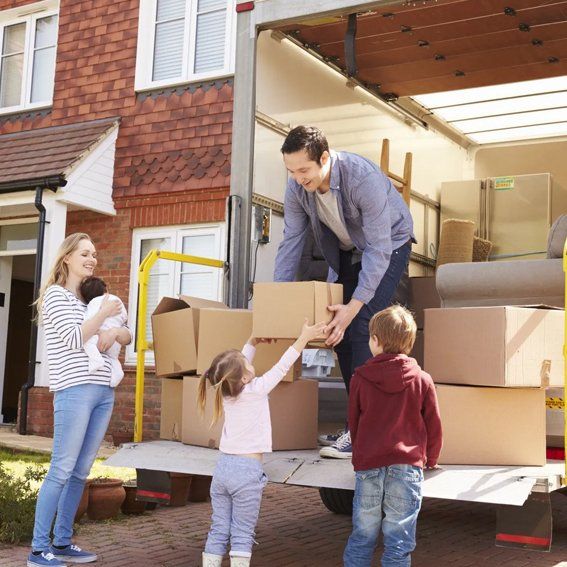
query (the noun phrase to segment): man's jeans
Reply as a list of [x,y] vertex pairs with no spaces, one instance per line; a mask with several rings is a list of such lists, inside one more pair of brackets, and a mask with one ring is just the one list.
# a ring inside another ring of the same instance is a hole
[[226,552],[230,541],[230,555],[246,557],[250,557],[254,542],[255,530],[259,514],[263,490],[267,482],[267,478],[263,471],[261,462],[253,458],[221,453],[214,472],[210,492],[212,507],[212,523],[208,536],[205,548],[206,553],[223,556]]
[[[366,304],[362,308],[346,330],[343,340],[335,348],[344,382],[348,394],[351,377],[357,367],[362,365],[372,357],[369,345],[369,336],[368,325],[371,318],[374,314],[390,306],[392,298],[408,264],[411,250],[411,241],[392,252],[389,266],[380,283],[372,300]],[[361,262],[352,263],[352,252],[340,252],[340,268],[337,283],[343,284],[343,303],[348,304],[358,284],[358,276],[361,269]]]
[[421,468],[409,465],[391,465],[391,466],[356,472],[356,481],[353,508],[353,530],[344,552],[344,567],[370,567],[381,527],[383,532],[384,550],[382,557],[382,567],[409,567],[411,563],[411,553],[415,548],[415,539],[417,520],[422,501],[421,490],[423,472]]
[[53,449],[50,467],[40,490],[36,507],[34,531],[32,545],[33,551],[43,551],[48,549],[51,544],[50,534],[53,521],[56,515],[53,544],[59,546],[70,545],[73,532],[74,517],[82,495],[85,482],[109,424],[114,402],[114,389],[104,385],[92,384],[80,384],[54,393],[54,426]]

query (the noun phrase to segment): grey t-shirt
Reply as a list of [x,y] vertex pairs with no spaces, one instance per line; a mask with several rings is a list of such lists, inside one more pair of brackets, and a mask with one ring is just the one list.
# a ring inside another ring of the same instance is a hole
[[354,246],[347,229],[340,216],[336,194],[329,190],[325,193],[320,193],[319,191],[315,191],[317,210],[318,215],[320,220],[336,235],[339,240],[339,247],[343,250],[352,250]]

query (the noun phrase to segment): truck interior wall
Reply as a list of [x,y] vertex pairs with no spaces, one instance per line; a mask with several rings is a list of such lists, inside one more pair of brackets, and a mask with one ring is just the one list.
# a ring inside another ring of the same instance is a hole
[[[467,151],[438,133],[420,127],[358,88],[348,87],[344,78],[287,40],[279,41],[273,38],[270,31],[260,33],[257,54],[257,83],[256,98],[257,110],[282,123],[292,127],[301,124],[310,124],[322,128],[334,149],[355,152],[379,163],[382,139],[390,139],[390,170],[401,176],[406,152],[413,152],[412,189],[438,201],[442,181],[472,178],[472,165]],[[283,201],[286,174],[279,151],[284,136],[275,133],[271,136],[263,132],[264,128],[256,127],[254,192]],[[424,224],[424,206],[413,200],[411,207],[418,243],[413,250],[425,256],[426,248],[436,241],[437,228],[434,215],[430,214],[429,243],[423,238]],[[261,246],[257,257],[264,259],[274,255],[268,248],[277,247],[282,235],[273,230],[271,244]],[[412,265],[411,275],[422,275],[424,271],[420,266]],[[258,271],[263,263],[258,261]]]
[[[564,191],[558,191],[553,194],[560,196],[567,194],[567,162],[565,158],[567,154],[567,140],[559,141],[547,141],[544,140],[526,143],[515,143],[490,147],[482,147],[476,151],[474,163],[474,178],[542,173],[551,173],[553,185],[561,187]],[[557,216],[567,213],[567,202],[552,203],[552,222]]]

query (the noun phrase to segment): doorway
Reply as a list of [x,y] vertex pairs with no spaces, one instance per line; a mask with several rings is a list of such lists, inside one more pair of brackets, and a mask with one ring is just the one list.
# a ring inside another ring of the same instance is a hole
[[3,389],[1,399],[1,412],[4,423],[15,423],[17,418],[19,391],[27,379],[30,342],[30,333],[34,283],[35,255],[19,255],[12,257],[12,268],[8,309],[7,335],[6,339]]

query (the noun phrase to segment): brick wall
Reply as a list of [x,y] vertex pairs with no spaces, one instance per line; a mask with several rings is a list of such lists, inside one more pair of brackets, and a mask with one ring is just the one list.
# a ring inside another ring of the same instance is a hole
[[[139,0],[61,0],[58,43],[53,104],[51,109],[0,117],[0,134],[117,116],[121,119],[116,148],[113,193],[117,215],[112,217],[88,211],[68,212],[67,234],[77,231],[90,233],[100,254],[97,274],[106,280],[112,292],[128,302],[132,235],[133,228],[223,221],[230,182],[230,153],[232,126],[232,79],[226,79],[144,93],[134,91]],[[117,392],[116,404],[109,431],[131,427],[133,422],[134,400],[134,376],[128,371]],[[45,401],[50,397],[44,388],[34,388],[30,397],[28,426],[31,433],[52,434]],[[149,374],[146,383],[145,437],[154,439],[159,431],[160,383]],[[0,0],[0,10],[29,4],[29,1]]]

